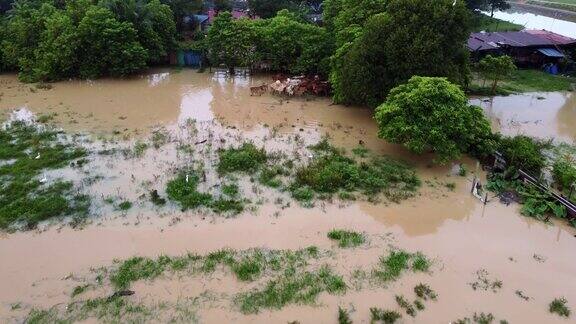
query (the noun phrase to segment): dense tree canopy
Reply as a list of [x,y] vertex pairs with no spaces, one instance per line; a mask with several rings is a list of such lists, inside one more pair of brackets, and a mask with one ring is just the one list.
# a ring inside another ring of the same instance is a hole
[[234,20],[229,12],[222,12],[214,20],[213,24],[209,31],[207,40],[208,44],[209,55],[212,63],[218,65],[222,64],[226,66],[233,75],[236,66],[246,66],[252,63],[256,54],[256,50],[255,45],[257,41],[258,37],[256,28],[253,23],[246,19]]
[[327,75],[329,68],[329,57],[332,52],[330,37],[325,29],[300,21],[297,15],[291,13],[286,10],[281,10],[277,16],[261,24],[259,29],[262,37],[261,44],[259,51],[260,57],[271,63],[273,69],[283,71],[289,71],[293,73],[318,73]]
[[77,76],[94,78],[104,75],[125,75],[145,67],[147,62],[153,63],[162,60],[176,45],[176,28],[171,8],[157,0],[76,0],[60,1],[38,0],[17,0],[9,16],[3,17],[3,27],[0,33],[0,68],[19,70],[21,79],[25,81],[50,81]]
[[[391,88],[406,81],[413,75],[434,76],[446,76],[452,81],[462,84],[467,83],[468,73],[468,53],[464,45],[469,35],[469,12],[461,2],[455,3],[451,0],[428,1],[424,0],[388,0],[383,13],[372,16],[362,28],[357,31],[358,35],[352,42],[345,42],[337,51],[334,57],[331,77],[335,101],[342,103],[364,104],[375,107],[382,103]],[[366,1],[372,4],[379,0]],[[334,24],[338,25],[339,15]]]
[[376,109],[375,118],[379,126],[379,137],[391,142],[401,144],[416,153],[423,153],[431,150],[437,154],[436,162],[444,163],[457,158],[462,154],[469,151],[491,135],[490,124],[479,107],[468,105],[468,99],[462,90],[456,85],[449,82],[446,78],[426,77],[413,76],[407,83],[392,89],[386,102]]

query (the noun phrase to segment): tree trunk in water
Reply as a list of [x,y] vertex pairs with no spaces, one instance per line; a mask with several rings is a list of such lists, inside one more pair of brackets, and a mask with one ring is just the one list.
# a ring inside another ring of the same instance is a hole
[[235,69],[236,68],[232,67],[227,68],[229,69],[229,75],[235,75]]
[[492,90],[491,90],[493,95],[497,94],[496,93],[497,86],[498,82],[498,80],[494,80],[493,84],[492,85]]

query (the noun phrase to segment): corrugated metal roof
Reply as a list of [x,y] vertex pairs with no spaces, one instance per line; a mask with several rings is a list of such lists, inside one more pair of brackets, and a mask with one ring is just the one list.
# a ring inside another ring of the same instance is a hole
[[484,32],[471,34],[468,41],[468,48],[473,51],[480,50],[492,50],[501,46],[522,47],[529,47],[552,46],[576,44],[576,40],[574,39],[546,31],[521,31],[517,32],[498,32],[488,33]]
[[551,48],[541,48],[537,51],[548,57],[559,58],[563,58],[564,56],[561,52],[555,49]]

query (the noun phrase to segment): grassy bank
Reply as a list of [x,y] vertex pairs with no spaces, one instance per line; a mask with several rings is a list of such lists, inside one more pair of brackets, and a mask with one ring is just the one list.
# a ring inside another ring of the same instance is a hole
[[[515,93],[534,92],[573,91],[576,82],[576,78],[557,75],[551,75],[538,70],[523,69],[514,71],[510,78],[509,78],[498,83],[497,95],[506,95]],[[470,86],[469,94],[482,95],[491,95],[490,82],[488,81],[485,82],[477,77]]]
[[522,25],[516,24],[495,18],[492,18],[486,15],[482,14],[478,14],[473,16],[473,31],[476,32],[484,31],[488,32],[507,31],[519,31],[525,28]]

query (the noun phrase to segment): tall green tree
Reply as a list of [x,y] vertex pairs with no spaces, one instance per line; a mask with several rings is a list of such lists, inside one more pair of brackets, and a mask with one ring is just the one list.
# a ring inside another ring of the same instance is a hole
[[254,24],[249,19],[244,19],[234,20],[229,12],[221,12],[214,20],[213,24],[208,33],[207,38],[207,45],[209,57],[212,64],[221,65],[225,65],[231,74],[235,74],[235,67],[250,65],[253,63],[256,53],[256,49],[255,45],[258,41],[258,33]]
[[314,25],[300,21],[298,15],[286,10],[281,10],[276,17],[268,20],[263,24],[261,24],[262,45],[258,50],[261,57],[272,63],[272,69],[297,73],[314,73],[327,74],[329,67],[329,57],[332,52],[332,43],[329,35],[326,30]]
[[375,118],[379,126],[379,137],[391,142],[401,144],[413,152],[420,154],[431,151],[436,153],[435,162],[442,163],[459,158],[461,154],[469,151],[491,136],[491,130],[489,122],[484,115],[480,107],[469,105],[467,95],[456,85],[451,83],[445,78],[424,77],[414,76],[408,82],[392,89],[386,102],[376,109]]
[[45,25],[45,29],[42,33],[39,45],[35,52],[35,58],[30,70],[27,75],[31,81],[53,81],[69,77],[74,76],[77,63],[77,53],[79,42],[76,26],[73,24],[73,20],[62,11],[55,11],[51,16],[46,19]]
[[454,0],[389,0],[385,12],[371,17],[360,31],[360,35],[354,41],[345,43],[339,47],[333,59],[332,73],[330,77],[333,87],[335,101],[348,104],[365,104],[374,108],[384,101],[389,90],[398,85],[405,82],[413,75],[432,76],[444,76],[457,83],[463,84],[467,83],[469,73],[468,62],[468,54],[465,44],[469,36],[469,12],[461,1],[454,4]]
[[105,75],[118,76],[126,75],[139,70],[146,66],[147,52],[137,40],[137,33],[131,23],[118,21],[110,10],[101,7],[93,6],[88,9],[85,16],[81,21],[78,27],[78,35],[80,39],[79,64],[79,72],[81,77],[88,78],[92,78]]
[[479,72],[482,77],[486,80],[491,80],[491,90],[492,94],[496,94],[497,87],[499,82],[505,78],[510,76],[516,69],[513,59],[509,56],[504,55],[496,57],[491,55],[488,55],[479,61],[478,68]]

